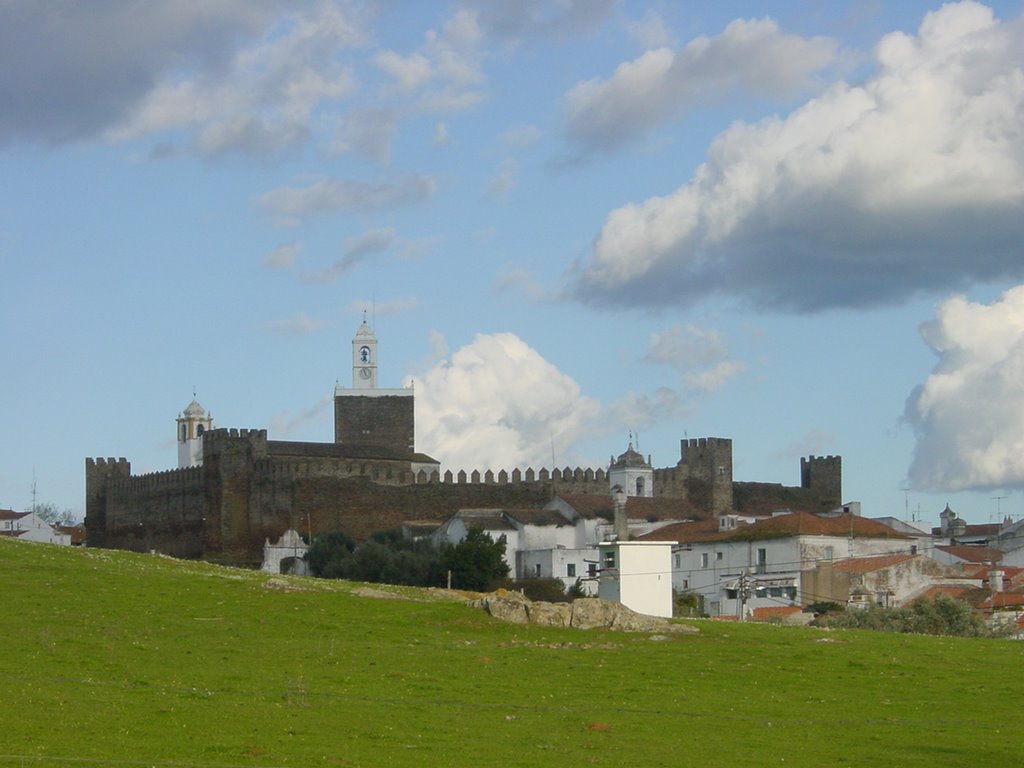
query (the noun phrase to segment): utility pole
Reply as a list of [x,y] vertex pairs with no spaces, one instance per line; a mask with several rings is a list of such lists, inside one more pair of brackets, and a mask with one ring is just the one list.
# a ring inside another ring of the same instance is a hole
[[750,595],[750,585],[749,572],[745,570],[740,574],[738,586],[738,595],[740,599],[740,621],[745,622],[747,617],[746,614],[746,605]]

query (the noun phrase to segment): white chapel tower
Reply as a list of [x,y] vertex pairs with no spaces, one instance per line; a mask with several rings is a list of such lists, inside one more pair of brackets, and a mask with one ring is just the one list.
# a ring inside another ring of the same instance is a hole
[[177,419],[178,468],[188,468],[202,465],[202,437],[205,431],[212,429],[213,425],[212,415],[207,413],[194,398]]

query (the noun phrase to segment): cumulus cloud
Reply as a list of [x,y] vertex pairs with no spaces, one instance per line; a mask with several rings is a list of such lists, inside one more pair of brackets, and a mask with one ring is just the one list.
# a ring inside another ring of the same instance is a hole
[[609,80],[594,79],[577,85],[566,96],[566,137],[583,153],[611,150],[636,137],[687,107],[737,89],[775,97],[792,94],[807,84],[812,74],[821,70],[835,59],[835,42],[819,37],[808,39],[781,33],[773,19],[759,20],[735,20],[716,38],[699,37],[677,52],[665,47],[647,51],[636,60],[621,64]]
[[351,95],[356,81],[347,61],[338,54],[360,42],[359,32],[337,7],[324,4],[304,15],[294,14],[281,17],[265,31],[265,35],[237,48],[222,68],[186,68],[184,76],[179,70],[168,71],[107,133],[111,139],[124,140],[156,133],[185,129],[194,132],[191,148],[207,156],[231,151],[262,152],[276,150],[305,138],[309,133],[311,120],[316,109]]
[[155,2],[143,3],[3,3],[0,7],[0,103],[0,143],[21,139],[42,140],[55,143],[95,137],[120,120],[157,84],[169,67],[187,65],[215,70],[224,66],[225,53],[233,40],[258,34],[274,13],[273,3],[227,0],[205,3]]
[[485,80],[482,67],[484,37],[475,11],[459,10],[439,30],[428,30],[418,50],[404,54],[391,50],[380,51],[374,57],[374,62],[379,69],[389,76],[405,101],[411,104],[413,109],[422,112],[434,112],[464,109],[480,102],[484,97],[483,88]]
[[670,366],[679,372],[688,388],[699,393],[711,393],[719,390],[730,380],[743,372],[746,367],[743,362],[730,359],[724,338],[719,331],[704,328],[691,324],[673,326],[660,333],[652,334],[645,358],[649,362]]
[[[860,87],[839,83],[786,117],[734,125],[715,140],[704,163],[689,182],[670,194],[610,212],[588,255],[571,273],[572,293],[586,302],[635,306],[688,305],[714,294],[738,296],[757,306],[798,311],[892,303],[918,292],[1024,275],[1018,244],[1024,236],[1024,139],[1020,116],[1024,103],[1024,21],[995,21],[990,8],[964,1],[927,14],[915,36],[896,32],[883,38],[876,49],[877,71]],[[644,65],[667,71],[669,64],[656,58]]]
[[265,193],[259,197],[258,204],[267,212],[287,220],[298,219],[309,215],[340,212],[372,211],[416,204],[429,200],[435,192],[435,183],[433,179],[419,174],[394,183],[379,182],[375,183],[321,179],[303,187],[282,187]]
[[518,161],[506,157],[500,164],[496,172],[487,181],[485,188],[485,196],[491,200],[499,200],[508,195],[516,186],[518,179],[520,167]]
[[927,380],[912,393],[907,403],[906,418],[916,431],[916,446],[908,477],[915,488],[923,490],[950,490],[1024,487],[1024,285],[1008,291],[990,305],[974,303],[959,295],[940,304],[934,320],[922,326],[921,335],[939,358]]
[[560,467],[567,459],[563,451],[588,430],[599,409],[596,402],[582,395],[578,385],[518,337],[509,333],[476,336],[473,342],[461,348],[419,376],[413,377],[417,400],[417,446],[454,471],[478,469],[550,468],[553,444]]

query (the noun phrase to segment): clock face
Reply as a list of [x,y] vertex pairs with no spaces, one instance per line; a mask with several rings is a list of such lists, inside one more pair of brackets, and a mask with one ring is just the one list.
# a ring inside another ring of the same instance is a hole
[[371,373],[370,369],[366,368],[361,368],[359,372],[359,376],[363,379],[368,379],[371,377]]

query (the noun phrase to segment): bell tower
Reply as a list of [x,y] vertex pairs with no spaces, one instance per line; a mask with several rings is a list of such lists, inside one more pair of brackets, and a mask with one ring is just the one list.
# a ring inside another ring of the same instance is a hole
[[365,310],[363,320],[352,341],[352,372],[354,389],[377,389],[377,340],[366,319]]
[[177,417],[178,468],[188,468],[202,465],[202,438],[204,433],[212,428],[213,424],[212,418],[195,399]]
[[377,340],[365,316],[352,341],[352,388],[335,387],[335,443],[345,445],[352,454],[367,458],[408,456],[414,453],[414,397],[412,387],[399,389],[378,388]]

